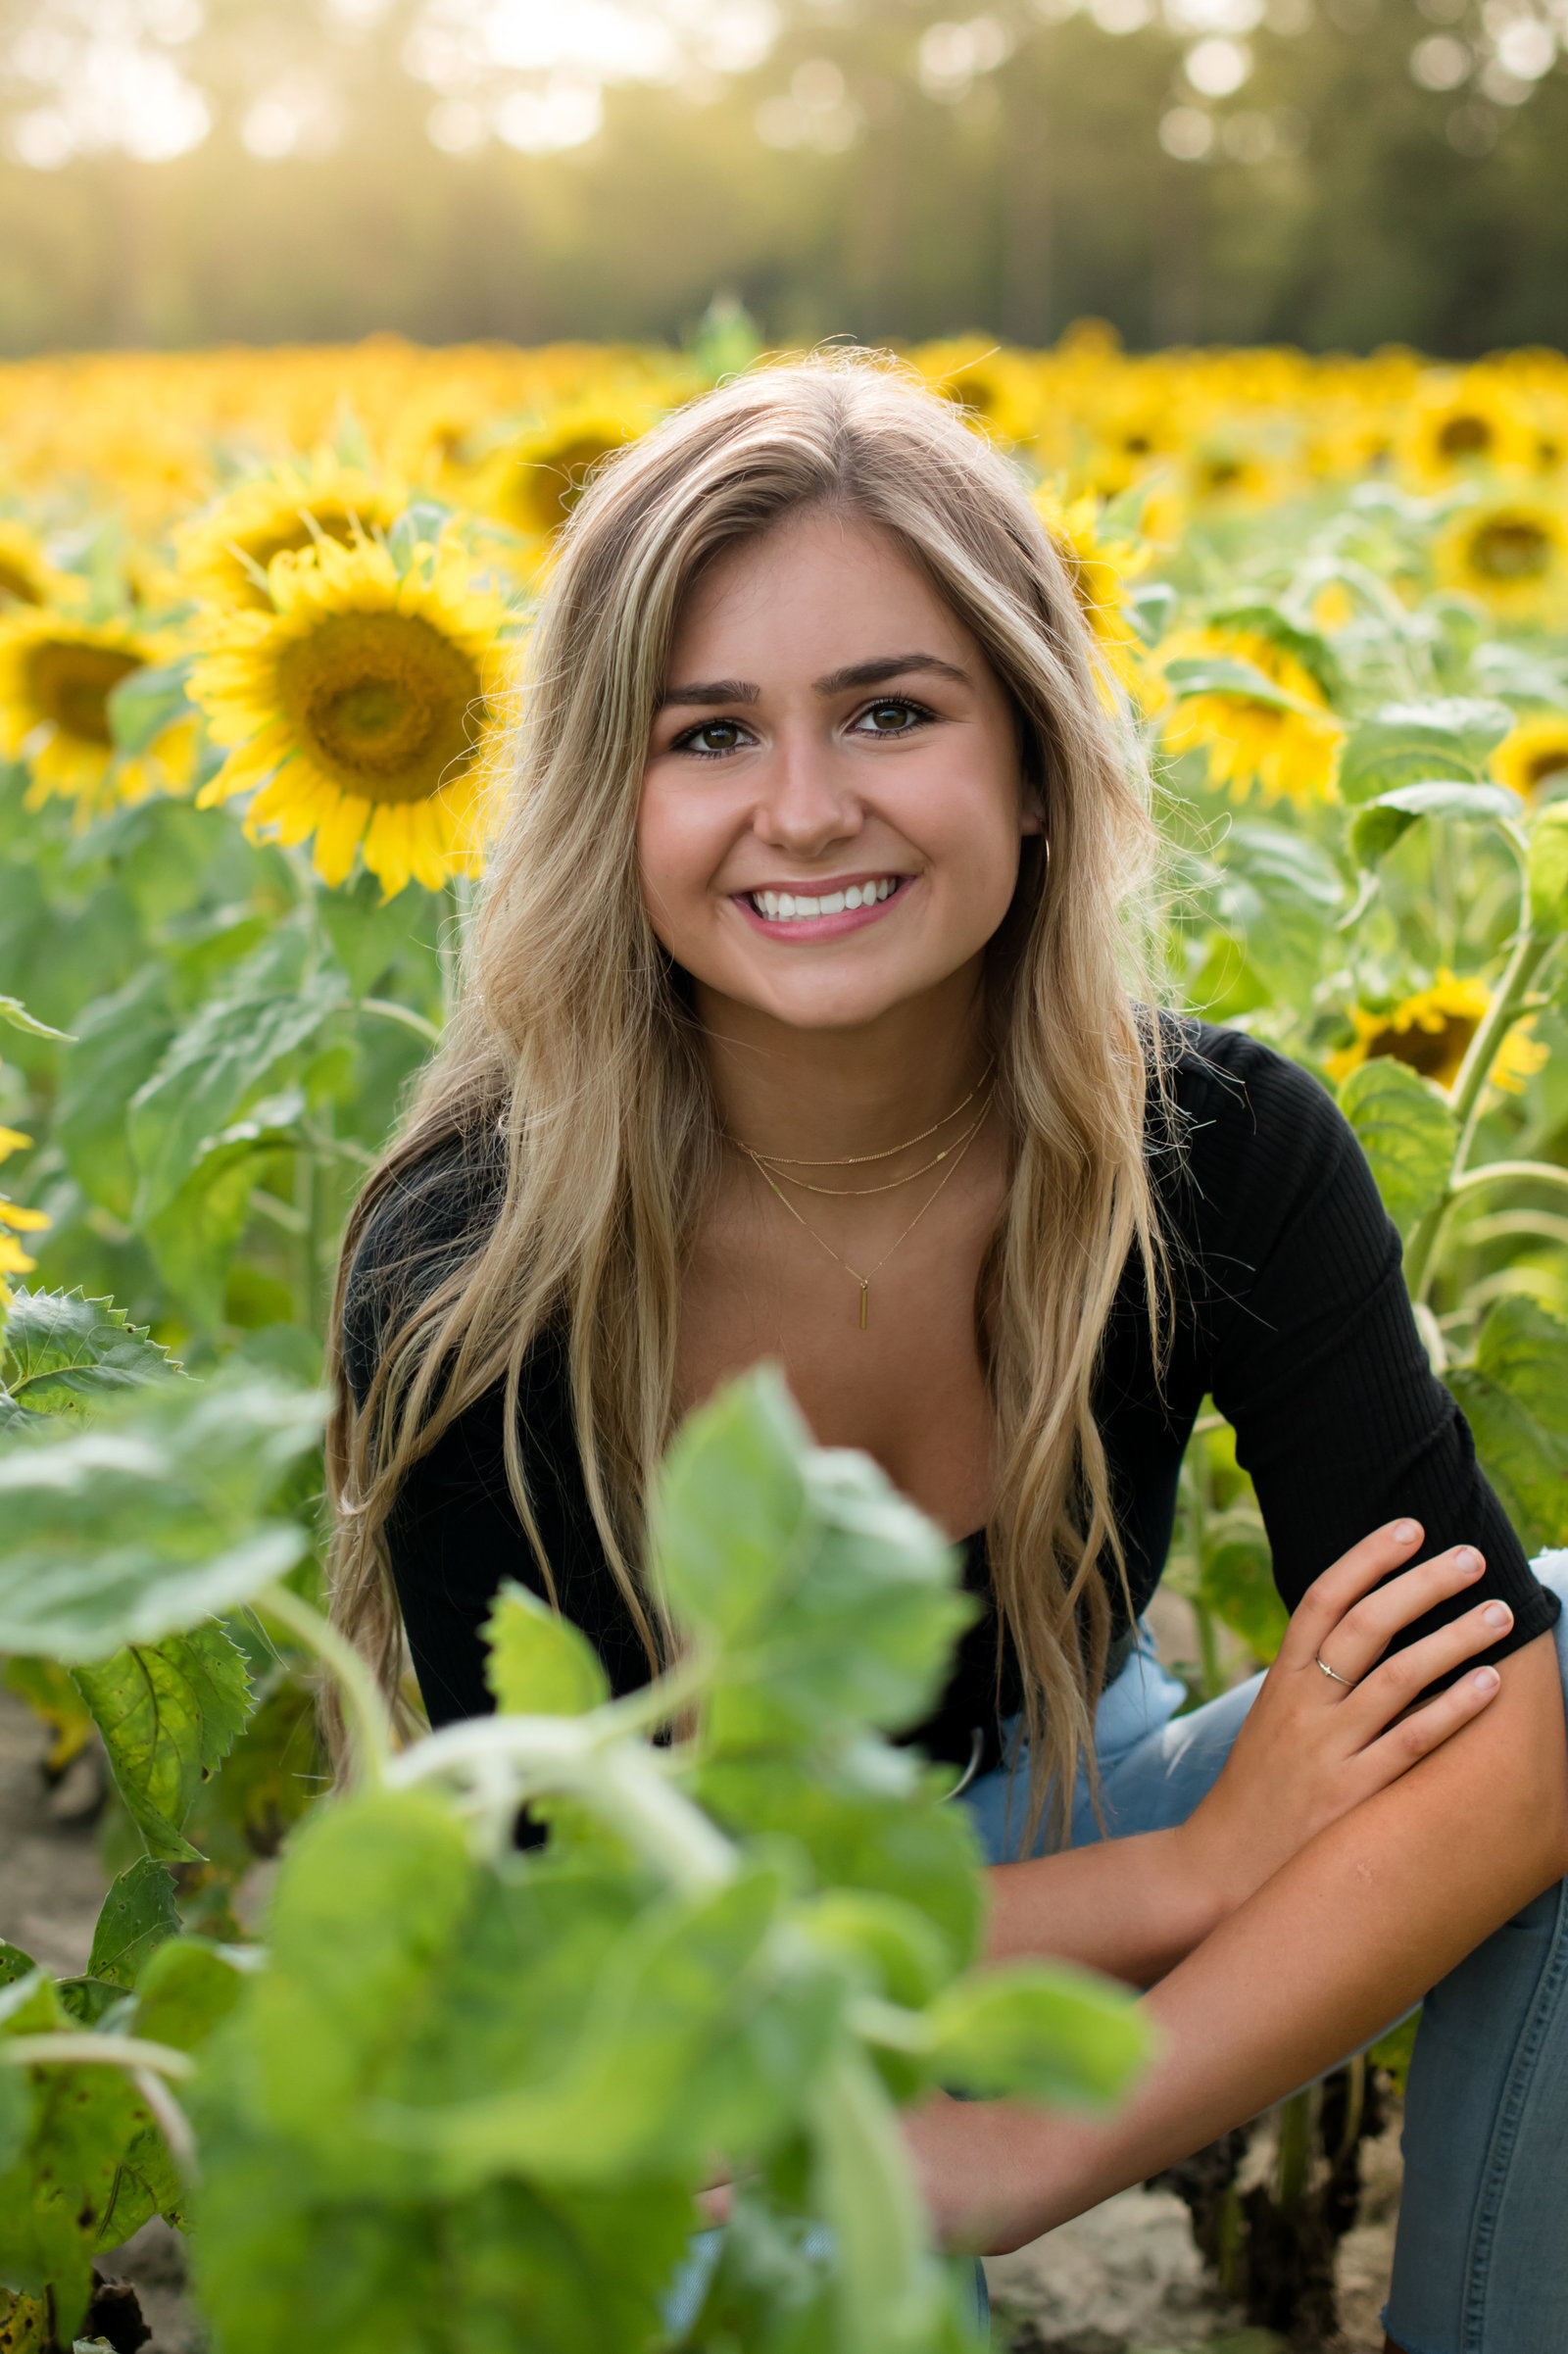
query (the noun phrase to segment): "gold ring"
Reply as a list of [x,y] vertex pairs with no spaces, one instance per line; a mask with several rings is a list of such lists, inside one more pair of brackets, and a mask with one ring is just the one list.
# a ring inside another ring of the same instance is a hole
[[1345,1678],[1325,1663],[1319,1655],[1315,1655],[1315,1663],[1324,1675],[1347,1689],[1354,1689],[1354,1680]]

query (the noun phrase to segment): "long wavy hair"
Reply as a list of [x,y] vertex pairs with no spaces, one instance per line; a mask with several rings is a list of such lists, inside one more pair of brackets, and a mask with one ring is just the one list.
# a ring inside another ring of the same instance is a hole
[[[1065,1806],[1103,1675],[1122,1554],[1092,1393],[1103,1333],[1131,1256],[1159,1345],[1164,1294],[1161,1234],[1145,1148],[1150,1100],[1165,1084],[1145,946],[1156,845],[1137,745],[1101,671],[1064,551],[1043,525],[1015,469],[948,406],[882,360],[839,354],[764,370],[709,393],[603,466],[564,528],[528,649],[508,814],[474,913],[455,1011],[391,1146],[363,1191],[344,1235],[332,1327],[336,1408],[328,1434],[333,1619],[397,1693],[403,1643],[385,1539],[389,1512],[408,1469],[484,1391],[505,1384],[506,1474],[548,1590],[555,1590],[529,1493],[518,1428],[519,1376],[530,1348],[548,1334],[563,1349],[588,1501],[609,1563],[655,1665],[673,1640],[643,1567],[644,1503],[669,1433],[682,1268],[715,1178],[720,1128],[701,1033],[640,897],[636,835],[641,776],[677,617],[696,578],[719,553],[810,507],[846,512],[892,535],[980,645],[1014,705],[1026,772],[1045,809],[1045,837],[1025,844],[1014,901],[988,954],[986,1012],[1010,1148],[1009,1197],[982,1268],[976,1310],[999,1437],[989,1552],[996,1596],[1022,1669],[1031,1763],[1031,1823]],[[373,1385],[358,1409],[342,1377],[346,1276],[370,1220],[442,1147],[492,1173],[482,1217],[429,1282],[412,1285],[380,1335]]]

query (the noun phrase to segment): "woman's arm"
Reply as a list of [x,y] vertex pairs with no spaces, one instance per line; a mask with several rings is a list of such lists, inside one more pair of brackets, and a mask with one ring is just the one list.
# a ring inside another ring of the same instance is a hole
[[[1158,1982],[1324,1828],[1402,1775],[1491,1703],[1499,1687],[1495,1670],[1483,1667],[1418,1707],[1422,1692],[1495,1643],[1510,1623],[1506,1605],[1486,1600],[1406,1649],[1384,1656],[1403,1627],[1479,1583],[1485,1564],[1473,1548],[1459,1547],[1395,1575],[1421,1541],[1419,1525],[1403,1520],[1372,1533],[1317,1580],[1302,1599],[1219,1778],[1188,1821],[1173,1829],[1090,1844],[991,1872],[990,1958],[1044,1952],[1087,1964],[1144,1987]],[[1325,1654],[1342,1682],[1324,1676],[1316,1664]]]
[[1146,2002],[1160,2031],[1160,2052],[1133,2098],[1108,2124],[1088,2124],[1004,2103],[930,2102],[906,2122],[927,2200],[948,2240],[996,2252],[1014,2247],[1181,2158],[1325,2071],[1398,2017],[1490,1934],[1568,1870],[1568,1763],[1559,1674],[1552,1642],[1540,1638],[1501,1665],[1502,1691],[1494,1705],[1411,1772],[1323,1832],[1162,1981]]

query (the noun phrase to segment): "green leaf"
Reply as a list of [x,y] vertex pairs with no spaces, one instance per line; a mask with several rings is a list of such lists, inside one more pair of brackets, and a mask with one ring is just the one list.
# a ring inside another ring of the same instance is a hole
[[172,1877],[167,1865],[144,1855],[127,1867],[111,1886],[97,1920],[89,1961],[89,1976],[128,1990],[134,1987],[140,1969],[164,1942],[178,1936],[180,1924],[174,1901]]
[[198,1325],[211,1332],[223,1320],[223,1304],[230,1264],[252,1216],[252,1193],[270,1164],[270,1149],[242,1123],[202,1147],[193,1167],[168,1206],[145,1222],[144,1236],[166,1285]]
[[70,1293],[17,1291],[0,1337],[0,1376],[16,1403],[44,1416],[83,1410],[105,1398],[172,1378],[181,1370],[166,1348],[152,1340],[147,1329],[128,1323],[126,1314],[108,1299],[86,1300],[79,1288]]
[[925,2231],[908,2160],[898,2132],[895,2112],[863,2054],[847,2044],[837,2053],[816,2093],[810,2126],[818,2212],[832,2216],[836,2244],[833,2354],[900,2354],[903,2348],[930,2344],[944,2295],[941,2270],[927,2251]]
[[530,1592],[510,1579],[503,1583],[483,1631],[488,1652],[485,1677],[503,1714],[574,1715],[585,1713],[609,1697],[609,1683],[599,1658],[580,1632]]
[[1199,1581],[1200,1597],[1223,1622],[1243,1637],[1255,1658],[1266,1664],[1276,1656],[1289,1624],[1289,1614],[1273,1580],[1271,1551],[1261,1533],[1255,1537],[1237,1537],[1221,1543],[1205,1552]]
[[1356,809],[1347,836],[1351,854],[1362,866],[1373,866],[1419,819],[1432,817],[1458,818],[1479,822],[1519,816],[1523,808],[1518,796],[1504,787],[1443,778],[1396,788]]
[[101,1659],[130,1643],[149,1643],[237,1606],[301,1558],[309,1541],[298,1525],[264,1517],[268,1504],[287,1469],[317,1445],[324,1404],[319,1393],[289,1391],[272,1380],[251,1374],[204,1385],[169,1384],[105,1407],[88,1430],[44,1422],[0,1452],[0,1520],[8,1539],[0,1563],[0,1647],[42,1653],[73,1664]]
[[203,1782],[226,1755],[249,1714],[250,1689],[243,1656],[220,1627],[209,1624],[168,1636],[158,1644],[129,1646],[95,1664],[77,1666],[74,1678],[99,1729],[118,1789],[151,1854],[171,1863],[203,1860],[182,1831]]
[[63,1057],[53,1132],[71,1170],[91,1200],[123,1221],[130,1216],[138,1175],[130,1148],[125,1117],[133,1095],[155,1072],[175,1031],[167,971],[161,962],[146,965],[118,991],[89,1005],[78,1017],[75,1039]]
[[1514,723],[1507,706],[1495,702],[1455,698],[1385,706],[1352,732],[1343,752],[1338,784],[1343,801],[1357,804],[1409,784],[1455,779],[1483,781],[1489,755]]
[[134,756],[145,752],[172,725],[193,715],[185,686],[195,660],[193,656],[169,665],[140,667],[120,681],[107,697],[107,713],[113,742],[118,753]]
[[1531,1299],[1510,1293],[1491,1303],[1478,1336],[1475,1364],[1450,1368],[1446,1377],[1470,1425],[1480,1460],[1520,1539],[1531,1551],[1568,1543],[1568,1330]]
[[1542,930],[1560,930],[1568,925],[1568,805],[1560,802],[1548,805],[1535,824],[1530,839],[1527,874],[1532,925]]
[[157,1944],[136,1973],[136,2009],[130,2031],[138,2037],[189,2052],[200,2050],[216,2028],[235,2009],[248,1983],[252,1963],[262,1958],[254,1949],[223,1948],[197,1937],[179,1936]]
[[32,1974],[38,1966],[23,1950],[6,1940],[0,1938],[0,1990]]
[[1019,1962],[970,1973],[944,1991],[927,2011],[932,2065],[943,2083],[983,2097],[1014,2096],[1072,2107],[1103,2107],[1125,2094],[1152,2054],[1152,2036],[1133,1995],[1110,1982],[1063,1964]]
[[813,1742],[868,1726],[892,1731],[917,1720],[935,1696],[956,1636],[974,1614],[974,1604],[956,1589],[956,1556],[934,1526],[899,1496],[869,1458],[844,1450],[815,1450],[777,1372],[764,1366],[725,1390],[685,1424],[669,1453],[652,1513],[658,1573],[678,1620],[719,1658],[708,1713],[708,1741],[713,1757]]
[[137,1090],[129,1109],[129,1140],[141,1173],[135,1215],[150,1221],[172,1203],[201,1155],[203,1146],[231,1124],[247,1101],[261,1095],[287,1059],[314,1039],[328,1016],[344,1003],[341,978],[333,971],[304,972],[305,942],[299,935],[281,932],[256,956],[234,970],[230,994],[206,1004],[172,1042],[154,1075]]
[[1410,1067],[1393,1056],[1379,1056],[1362,1063],[1349,1073],[1339,1091],[1339,1102],[1368,1159],[1385,1205],[1401,1236],[1406,1239],[1417,1222],[1440,1199],[1447,1185],[1457,1142],[1457,1130],[1452,1111],[1444,1096]]
[[1295,712],[1331,726],[1336,724],[1333,714],[1321,706],[1295,695],[1270,680],[1262,670],[1242,659],[1215,657],[1178,658],[1163,665],[1161,673],[1178,699],[1214,695],[1230,697]]
[[41,1038],[68,1041],[70,1034],[51,1027],[29,1013],[21,1000],[13,996],[0,996],[0,1021],[30,1036]]

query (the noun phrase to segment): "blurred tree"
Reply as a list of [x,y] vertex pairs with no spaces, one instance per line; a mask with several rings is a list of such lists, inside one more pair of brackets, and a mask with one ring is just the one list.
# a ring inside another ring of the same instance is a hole
[[840,332],[887,340],[975,329],[1024,343],[1053,339],[1076,315],[1102,315],[1132,342],[1292,339],[1318,348],[1403,339],[1455,357],[1503,343],[1568,341],[1568,74],[1558,54],[1561,1],[1395,0],[1004,0],[960,21],[920,0],[0,0],[0,349],[353,336],[386,327],[424,339],[669,336],[690,328],[715,287],[734,288],[777,342]]

